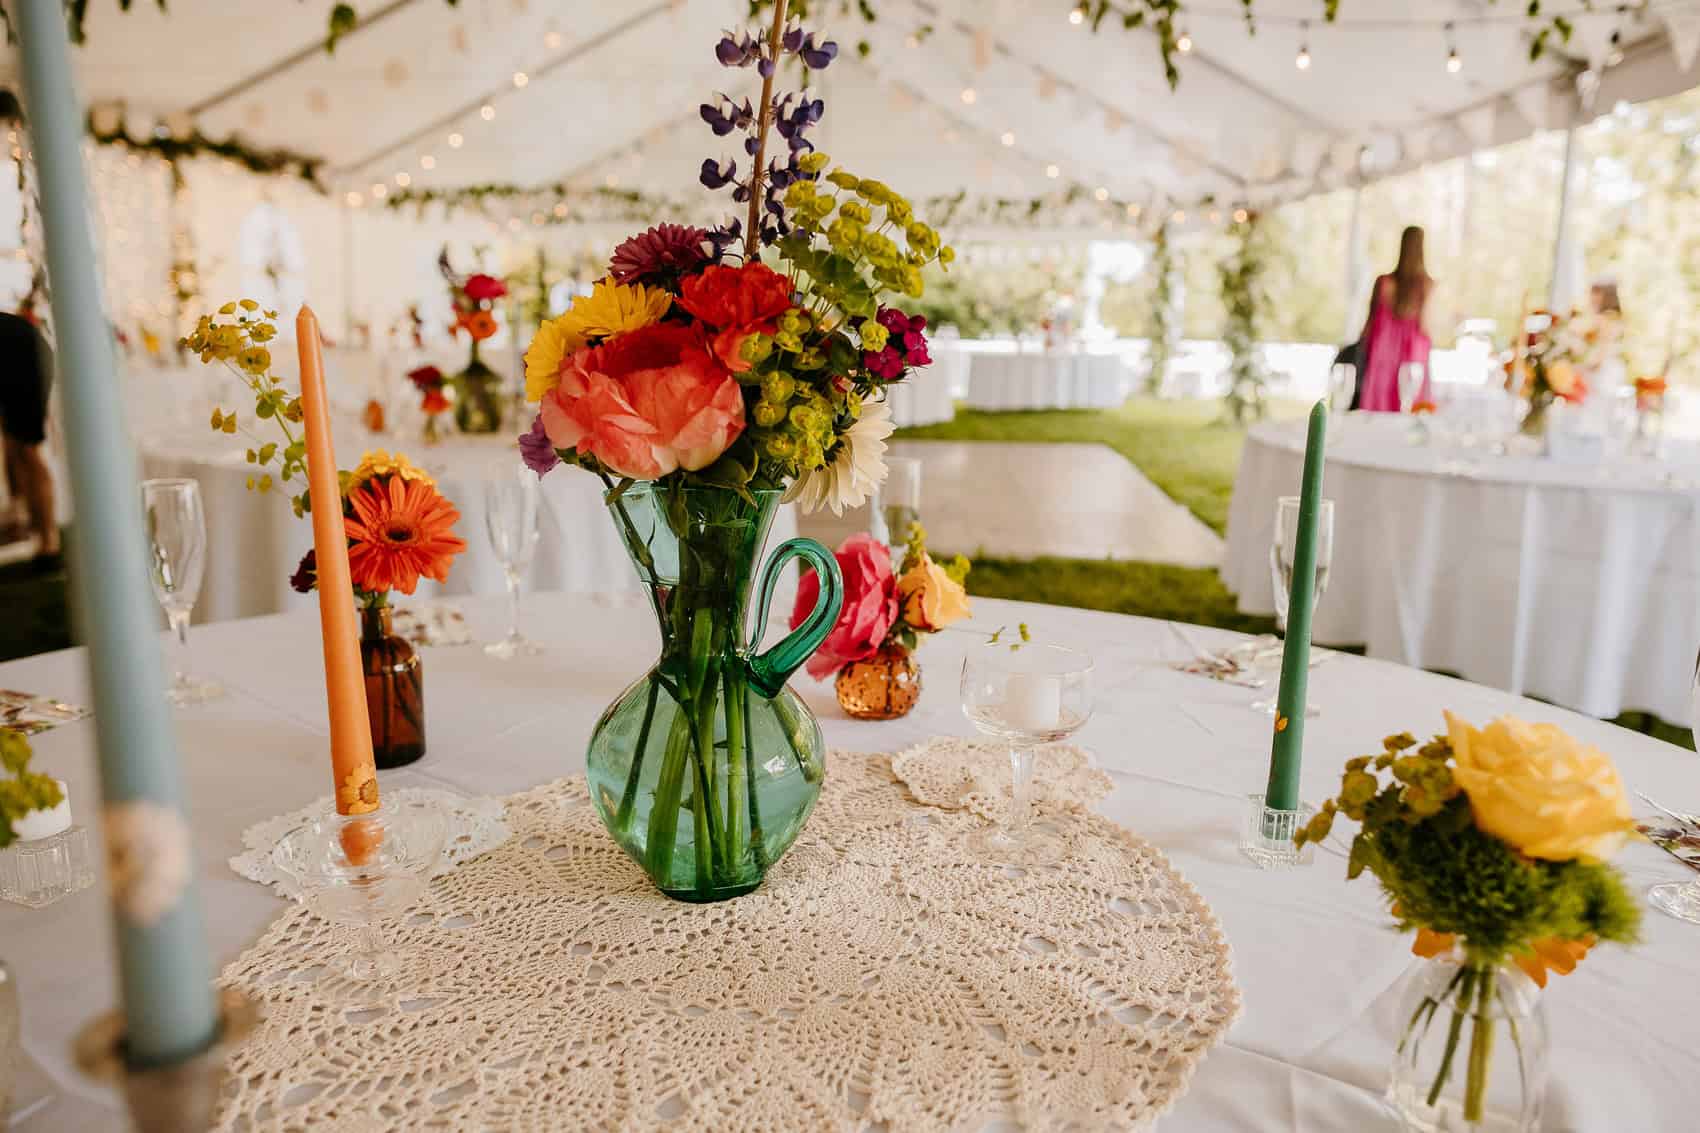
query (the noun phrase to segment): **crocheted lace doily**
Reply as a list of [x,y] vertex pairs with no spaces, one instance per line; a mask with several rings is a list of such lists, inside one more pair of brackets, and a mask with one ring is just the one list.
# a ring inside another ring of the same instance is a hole
[[728,902],[693,906],[664,898],[601,829],[581,779],[559,780],[507,799],[510,841],[437,881],[422,904],[389,930],[392,941],[432,970],[380,1009],[354,1010],[331,1003],[315,973],[355,945],[353,933],[291,908],[221,977],[261,1003],[264,1021],[232,1058],[221,1128],[232,1130],[527,1129],[855,1130],[877,1122],[901,1130],[971,1129],[1012,1118],[1033,1129],[1144,1127],[1175,1103],[1203,1055],[1224,1036],[1241,1008],[1226,941],[1210,908],[1158,851],[1100,815],[1071,818],[1073,856],[1057,867],[1025,871],[976,864],[963,849],[975,815],[918,807],[892,775],[887,757],[833,752],[823,797],[798,843],[757,892]]
[[[983,740],[937,737],[901,753],[892,759],[892,770],[919,802],[950,810],[966,810],[996,823],[1005,820],[1013,793],[1012,769],[1008,746]],[[1084,750],[1070,745],[1052,745],[1040,748],[1035,755],[1031,802],[1036,809],[1084,812],[1110,793],[1114,784],[1107,774],[1090,766],[1090,758]]]
[[[450,816],[443,857],[433,875],[440,877],[502,843],[510,836],[502,799],[464,796],[447,791],[421,788],[400,788],[383,796],[400,802],[426,800],[442,808]],[[278,896],[293,900],[300,896],[295,880],[279,872],[273,861],[273,851],[283,837],[318,816],[332,812],[332,798],[326,795],[309,806],[253,825],[243,833],[244,852],[229,858],[229,866],[242,877],[271,887]]]

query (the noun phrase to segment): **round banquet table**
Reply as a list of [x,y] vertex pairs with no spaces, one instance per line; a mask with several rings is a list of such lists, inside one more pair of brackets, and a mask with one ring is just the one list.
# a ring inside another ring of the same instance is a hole
[[1013,410],[1091,408],[1111,408],[1121,405],[1131,393],[1133,376],[1118,352],[1070,346],[1051,350],[1001,340],[965,342],[963,348],[969,357],[967,404],[972,408],[986,410]]
[[[1373,882],[1344,883],[1345,859],[1325,846],[1309,868],[1270,874],[1251,867],[1235,850],[1247,793],[1262,788],[1269,744],[1267,718],[1246,707],[1257,693],[1172,670],[1191,645],[1225,645],[1237,637],[1127,616],[977,599],[971,629],[1028,624],[1039,638],[1087,647],[1097,661],[1097,712],[1078,737],[1116,784],[1100,809],[1163,850],[1212,905],[1231,944],[1245,1011],[1223,1046],[1208,1054],[1162,1131],[1360,1131],[1395,1127],[1380,1103],[1394,1039],[1400,978],[1411,962],[1407,939],[1395,935]],[[226,867],[245,828],[326,794],[326,728],[316,617],[299,612],[201,629],[201,657],[215,659],[230,695],[176,716],[215,963],[235,959],[285,907],[281,900]],[[502,664],[469,647],[427,649],[429,755],[411,768],[382,774],[385,787],[438,786],[469,794],[504,794],[583,770],[583,745],[596,716],[657,653],[652,614],[628,597],[541,595],[531,604],[530,633],[551,646],[545,654]],[[1569,1131],[1672,1130],[1689,1127],[1700,1056],[1700,930],[1649,911],[1637,950],[1604,947],[1546,992],[1553,1039],[1546,1129]],[[1700,757],[1633,732],[1493,690],[1371,659],[1342,656],[1314,670],[1310,689],[1324,713],[1309,725],[1302,789],[1314,801],[1333,790],[1346,757],[1376,749],[1387,732],[1441,728],[1442,707],[1481,722],[1506,711],[1557,724],[1614,754],[1628,785],[1677,808],[1700,806]],[[78,1076],[68,1057],[75,1030],[114,1003],[112,942],[99,886],[38,912],[0,903],[0,947],[17,976],[24,1009],[22,1097],[39,1108],[12,1132],[121,1129],[114,1101]],[[978,640],[965,625],[931,639],[920,653],[928,681],[916,711],[894,723],[852,722],[837,710],[830,685],[800,679],[795,686],[819,715],[834,750],[895,752],[931,736],[970,734],[957,703],[955,678],[966,647]],[[37,736],[38,766],[66,780],[83,822],[97,813],[92,724],[83,720]],[[0,685],[87,702],[82,656],[75,649],[0,665]],[[1683,869],[1650,845],[1635,844],[1618,859],[1634,889],[1683,877]],[[499,601],[465,603],[475,634],[500,632]]]
[[[1676,722],[1690,719],[1690,689],[1700,621],[1700,458],[1673,442],[1674,461],[1610,459],[1598,464],[1561,463],[1535,455],[1492,455],[1484,445],[1412,444],[1408,418],[1353,414],[1343,428],[1331,423],[1324,480],[1325,497],[1335,500],[1335,540],[1328,587],[1313,616],[1316,641],[1365,645],[1370,656],[1461,674],[1468,679],[1608,718],[1626,710],[1646,710]],[[1303,422],[1261,423],[1248,434],[1231,504],[1222,577],[1247,613],[1273,613],[1269,557],[1276,497],[1298,493],[1305,440]]]
[[[286,493],[257,494],[245,487],[253,467],[245,463],[242,441],[203,428],[146,434],[137,440],[144,477],[188,476],[201,483],[208,525],[207,566],[195,614],[197,621],[219,621],[313,606],[314,597],[292,592],[287,579],[313,540],[309,524],[292,516]],[[352,425],[338,430],[335,443],[341,466],[351,469],[366,449],[400,449],[431,474],[462,515],[455,529],[469,547],[456,560],[445,583],[420,582],[418,596],[504,593],[504,574],[485,532],[484,486],[519,463],[515,439],[506,432],[480,437],[453,435],[430,447],[412,438],[375,437]],[[600,593],[639,589],[639,581],[603,503],[604,486],[598,476],[563,466],[543,478],[538,541],[527,584],[541,590]],[[774,522],[769,545],[797,535],[795,509],[782,505]]]

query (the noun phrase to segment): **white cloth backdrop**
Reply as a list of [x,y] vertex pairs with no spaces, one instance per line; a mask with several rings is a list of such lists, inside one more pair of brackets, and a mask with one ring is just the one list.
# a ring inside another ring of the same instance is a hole
[[[189,476],[201,483],[208,524],[208,566],[194,617],[201,622],[266,614],[313,604],[313,596],[293,593],[287,579],[312,542],[310,525],[293,517],[284,492],[257,494],[245,487],[253,466],[246,464],[238,438],[216,434],[204,427],[142,438],[140,445],[143,474],[148,477]],[[576,593],[636,591],[640,584],[603,503],[604,485],[596,476],[576,468],[560,467],[543,478],[539,542],[525,586]],[[417,596],[503,593],[506,581],[485,532],[485,486],[520,462],[514,439],[505,433],[487,437],[452,436],[435,446],[404,444],[408,456],[431,474],[462,515],[455,529],[469,546],[455,561],[446,584],[421,581]],[[364,449],[397,447],[394,439],[366,436],[353,427],[340,430],[336,442],[340,465],[353,468]],[[797,535],[795,509],[785,504],[775,519],[768,546]]]
[[[1269,718],[1246,707],[1258,693],[1171,671],[1164,663],[1185,653],[1176,631],[1152,620],[978,599],[973,626],[984,631],[1025,622],[1039,638],[1086,647],[1096,659],[1098,712],[1078,736],[1116,785],[1099,809],[1161,848],[1213,906],[1229,939],[1246,1010],[1225,1044],[1207,1057],[1182,1101],[1156,1127],[1163,1133],[1347,1133],[1395,1127],[1380,1101],[1396,1036],[1400,976],[1410,966],[1409,939],[1393,934],[1380,892],[1368,879],[1346,884],[1344,858],[1324,847],[1309,868],[1269,874],[1250,867],[1235,850],[1247,793],[1262,788],[1269,744]],[[307,612],[201,629],[202,657],[218,657],[231,695],[177,716],[214,962],[234,959],[285,906],[267,889],[236,877],[225,864],[247,826],[299,807],[328,792],[325,709],[316,618]],[[382,773],[383,787],[437,786],[474,794],[507,793],[582,770],[585,739],[599,713],[658,653],[652,615],[634,604],[539,595],[527,631],[551,646],[548,654],[501,664],[472,646],[425,650],[429,755],[412,769]],[[1618,1133],[1691,1128],[1700,1061],[1700,1012],[1692,1009],[1700,979],[1700,930],[1649,911],[1637,950],[1603,947],[1545,992],[1553,1037],[1545,1129],[1552,1133]],[[1507,711],[1559,724],[1614,755],[1628,784],[1674,807],[1696,807],[1696,755],[1550,706],[1373,660],[1343,657],[1314,670],[1310,692],[1324,714],[1307,725],[1303,791],[1314,802],[1333,790],[1347,756],[1375,750],[1389,731],[1439,729],[1443,706],[1480,722]],[[69,1061],[73,1033],[115,1003],[111,935],[103,891],[97,887],[40,912],[0,903],[0,947],[16,976],[24,1007],[23,1105],[50,1089],[59,1096],[11,1133],[101,1132],[123,1128],[111,1097],[79,1076]],[[888,724],[849,721],[836,708],[830,683],[796,682],[836,750],[896,752],[934,735],[968,735],[953,678],[974,635],[952,629],[928,642],[919,654],[928,680],[916,711]],[[99,838],[92,724],[80,721],[37,737],[38,766],[68,781],[75,811]],[[87,702],[82,656],[71,651],[0,665],[0,685]],[[1634,887],[1692,876],[1650,845],[1633,845],[1619,859]],[[470,626],[480,636],[500,631],[500,601],[467,603]],[[1198,644],[1222,644],[1234,635],[1187,628]],[[456,1081],[476,1082],[475,1068],[459,1068]]]
[[[1674,722],[1688,722],[1700,620],[1700,466],[1626,461],[1587,465],[1408,444],[1408,419],[1354,416],[1329,438],[1324,490],[1335,503],[1334,551],[1328,587],[1315,612],[1314,635],[1321,642],[1367,645],[1369,655],[1462,674],[1470,680],[1546,699],[1598,717],[1645,709]],[[1275,499],[1299,491],[1304,441],[1302,421],[1257,425],[1245,445],[1230,512],[1223,576],[1245,613],[1273,612],[1269,559]]]

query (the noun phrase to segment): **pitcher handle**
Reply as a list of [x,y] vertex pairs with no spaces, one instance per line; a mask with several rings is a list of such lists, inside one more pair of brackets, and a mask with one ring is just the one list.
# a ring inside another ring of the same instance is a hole
[[783,567],[791,558],[801,558],[812,567],[821,581],[815,606],[804,622],[769,649],[749,659],[749,671],[753,686],[767,699],[777,697],[790,677],[810,656],[835,626],[843,603],[842,575],[833,554],[820,542],[806,538],[794,538],[782,544],[769,558],[764,568],[759,592],[754,641],[759,644],[765,635],[772,596]]

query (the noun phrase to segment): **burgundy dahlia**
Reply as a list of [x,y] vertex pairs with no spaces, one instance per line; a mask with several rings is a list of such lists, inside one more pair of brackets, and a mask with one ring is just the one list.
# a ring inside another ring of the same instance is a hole
[[708,233],[700,228],[663,222],[617,245],[611,260],[610,272],[618,284],[645,283],[674,283],[679,275],[692,273],[710,260],[706,247]]
[[294,591],[304,594],[310,593],[316,588],[316,551],[310,548],[303,557],[294,573],[290,576],[289,583]]

